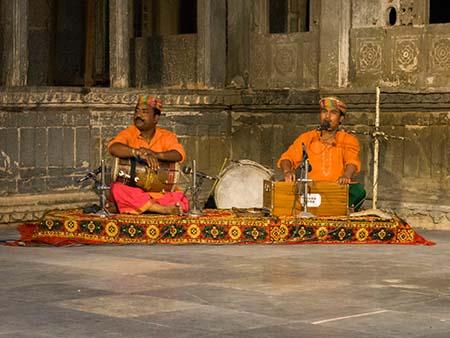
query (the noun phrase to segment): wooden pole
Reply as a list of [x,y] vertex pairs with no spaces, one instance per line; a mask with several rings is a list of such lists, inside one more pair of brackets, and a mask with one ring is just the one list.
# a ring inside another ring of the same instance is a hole
[[[374,161],[373,180],[372,209],[377,209],[377,203],[378,183],[378,172],[379,150],[379,140],[376,135],[374,141]],[[379,132],[380,120],[380,88],[378,85],[376,88],[376,100],[375,123],[375,135]]]

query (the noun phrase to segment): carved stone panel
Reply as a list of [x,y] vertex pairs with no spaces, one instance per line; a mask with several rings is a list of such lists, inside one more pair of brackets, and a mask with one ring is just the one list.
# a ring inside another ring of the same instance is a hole
[[401,25],[407,26],[410,25],[418,24],[419,15],[418,14],[418,5],[417,5],[415,0],[400,0],[399,20]]
[[309,52],[313,50],[317,44],[313,39],[310,41],[306,39],[302,47],[303,59],[302,57],[303,63],[303,86],[306,88],[318,88],[318,74],[319,58],[316,53]]
[[410,73],[418,70],[419,58],[419,39],[412,37],[410,38],[408,37],[403,39],[399,39],[395,41],[394,54],[394,69],[397,70]]
[[431,25],[424,27],[408,27],[402,26],[392,27],[388,29],[370,28],[353,29],[351,33],[351,51],[352,65],[350,79],[353,86],[374,87],[374,81],[384,87],[414,88],[433,87],[446,87],[450,85],[450,25]]
[[271,61],[273,66],[271,74],[271,78],[276,87],[277,84],[281,85],[290,84],[294,86],[301,81],[301,74],[298,74],[299,64],[301,64],[301,55],[298,49],[298,43],[294,42],[280,40],[272,44],[272,54],[273,56]]
[[441,71],[448,72],[450,68],[450,34],[446,36],[436,36],[432,37],[430,57],[431,71]]
[[318,41],[316,33],[309,32],[307,33],[283,34],[254,34],[252,37],[251,49],[250,76],[250,85],[255,88],[316,88],[318,75],[317,63],[318,57]]
[[377,38],[362,38],[356,40],[356,57],[357,73],[372,73],[376,74],[381,72],[382,58],[382,51],[383,49],[381,40]]
[[257,34],[253,35],[253,39],[251,55],[250,69],[251,85],[254,87],[267,87],[267,82],[269,70],[269,65],[268,60],[271,59],[269,47],[267,41],[263,35]]

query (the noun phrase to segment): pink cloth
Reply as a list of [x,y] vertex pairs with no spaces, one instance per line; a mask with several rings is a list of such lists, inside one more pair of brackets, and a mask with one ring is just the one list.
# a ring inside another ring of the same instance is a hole
[[184,193],[180,191],[175,191],[177,192],[171,192],[165,193],[163,197],[156,200],[157,203],[164,206],[172,206],[177,204],[178,203],[182,206],[183,212],[187,212],[189,209],[189,202],[187,198]]
[[139,214],[145,212],[151,203],[157,203],[164,206],[173,206],[180,203],[184,212],[189,211],[189,203],[187,198],[183,192],[169,192],[164,194],[161,198],[155,199],[151,197],[149,193],[138,187],[131,187],[119,182],[113,182],[111,185],[111,194],[115,202],[120,213]]

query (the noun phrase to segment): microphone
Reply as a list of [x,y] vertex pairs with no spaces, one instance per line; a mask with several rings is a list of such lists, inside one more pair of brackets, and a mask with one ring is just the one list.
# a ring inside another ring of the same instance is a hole
[[305,160],[309,158],[307,153],[305,144],[303,142],[302,144],[302,149],[303,153],[302,156],[303,160]]
[[94,177],[101,172],[102,168],[101,166],[99,167],[93,171],[88,172],[84,177],[81,178],[76,182],[80,183]]
[[[307,151],[306,152],[306,147],[304,143],[302,143],[302,152],[303,150],[302,159],[302,168],[306,167],[305,166],[305,163],[309,158]],[[312,169],[312,167],[311,163],[308,163],[308,171],[309,173]]]
[[[204,173],[197,171],[196,174],[196,176],[210,180],[215,180],[218,178],[216,177],[210,176]],[[185,174],[193,174],[193,171],[191,167],[187,166],[183,166],[181,169],[181,171]]]
[[320,131],[332,130],[331,129],[331,122],[326,120],[322,121],[317,129]]

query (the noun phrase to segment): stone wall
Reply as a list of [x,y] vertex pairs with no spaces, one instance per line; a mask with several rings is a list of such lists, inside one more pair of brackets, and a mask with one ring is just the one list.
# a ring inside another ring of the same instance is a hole
[[[0,92],[0,223],[24,221],[38,218],[47,210],[54,208],[66,208],[85,205],[97,201],[89,182],[81,184],[76,181],[89,170],[98,167],[102,157],[111,163],[106,147],[109,140],[118,131],[129,124],[137,91],[105,89],[99,89],[88,92],[78,89],[40,88],[23,90],[8,90]],[[195,158],[198,163],[198,169],[211,175],[218,175],[225,159],[234,160],[249,159],[273,169],[278,157],[300,132],[313,128],[318,125],[317,102],[319,95],[326,94],[315,91],[277,90],[264,91],[242,90],[165,90],[156,92],[165,102],[165,114],[160,121],[160,125],[176,132],[188,152],[187,166]],[[379,188],[379,204],[381,208],[391,209],[413,221],[414,225],[430,228],[450,228],[449,167],[450,151],[449,144],[450,92],[424,94],[386,91],[381,95],[381,130],[388,135],[405,136],[407,140],[390,139],[381,141]],[[375,93],[347,92],[338,93],[349,105],[349,112],[344,123],[346,128],[356,131],[361,144],[363,168],[358,180],[364,183],[369,195],[366,207],[370,207],[372,176],[372,143],[368,135],[374,122]],[[212,185],[208,181],[201,193],[205,199]],[[185,176],[183,184],[190,184]]]

